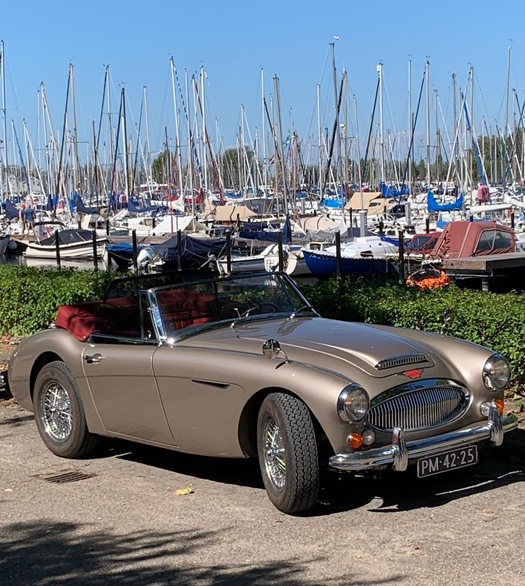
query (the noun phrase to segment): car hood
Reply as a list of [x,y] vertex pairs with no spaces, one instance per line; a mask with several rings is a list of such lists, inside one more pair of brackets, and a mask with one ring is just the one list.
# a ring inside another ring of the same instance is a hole
[[[217,343],[221,348],[261,354],[263,343],[269,339],[276,339],[290,360],[303,362],[323,368],[333,368],[339,371],[344,370],[341,361],[351,364],[375,377],[383,377],[412,368],[430,368],[435,366],[435,358],[426,346],[397,334],[394,330],[388,331],[371,325],[333,320],[317,317],[281,320],[255,321],[236,326],[228,332],[209,334],[208,343]],[[202,336],[196,336],[204,343]],[[383,360],[383,368],[378,366]],[[392,361],[388,365],[384,361]],[[399,358],[405,359],[400,363]],[[333,360],[338,362],[337,367]]]

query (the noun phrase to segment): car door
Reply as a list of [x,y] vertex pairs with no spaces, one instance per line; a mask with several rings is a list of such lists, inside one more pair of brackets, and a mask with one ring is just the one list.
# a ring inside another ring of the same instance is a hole
[[84,349],[82,357],[83,369],[95,404],[105,428],[113,434],[157,444],[174,445],[174,440],[167,422],[153,371],[152,358],[157,344],[139,343],[124,343],[108,338],[99,337],[96,342],[90,344]]
[[238,430],[239,421],[245,399],[243,387],[232,382],[225,364],[229,359],[227,354],[216,350],[186,347],[180,343],[173,346],[160,346],[155,352],[153,358],[153,367],[163,406],[177,446],[183,451],[196,454],[227,457],[239,457],[243,455],[239,445]]

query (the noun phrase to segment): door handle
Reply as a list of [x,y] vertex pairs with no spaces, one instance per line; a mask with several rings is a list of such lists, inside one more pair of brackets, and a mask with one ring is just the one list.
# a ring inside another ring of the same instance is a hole
[[86,362],[90,364],[93,363],[97,363],[101,362],[102,358],[102,355],[98,353],[91,355],[86,355],[84,356],[84,360],[86,360]]

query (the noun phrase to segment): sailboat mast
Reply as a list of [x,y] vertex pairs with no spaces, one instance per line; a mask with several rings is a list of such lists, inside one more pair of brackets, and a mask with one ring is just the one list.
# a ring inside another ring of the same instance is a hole
[[67,122],[67,113],[69,100],[70,84],[71,79],[68,74],[68,81],[66,95],[66,99],[64,111],[63,127],[62,131],[60,153],[58,170],[57,177],[57,194],[59,197],[61,188],[63,188],[63,192],[66,204],[64,209],[67,209],[68,213],[70,212],[67,190],[63,178],[62,169],[64,150],[66,140]]
[[335,155],[337,163],[336,166],[336,184],[337,182],[338,174],[340,178],[341,149],[340,144],[339,111],[340,101],[338,94],[338,88],[336,67],[335,58],[335,42],[340,38],[335,36],[333,42],[330,43],[332,60],[333,81],[334,87],[335,116],[335,123],[336,135],[335,140],[336,148]]
[[190,114],[189,110],[190,106],[189,100],[188,75],[187,69],[185,69],[185,92],[186,102],[188,105],[188,111],[185,112],[187,125],[188,145],[188,163],[189,185],[189,189],[191,200],[192,214],[194,214],[194,204],[193,181],[193,168],[192,159],[193,155],[192,148],[193,148],[192,141]]
[[[8,195],[11,195],[11,192],[9,178],[8,149],[7,121],[6,98],[5,69],[5,60],[4,41],[0,40],[0,63],[1,69],[2,91],[2,102],[3,124],[3,134],[4,156],[4,166],[5,168],[7,185],[6,186]],[[3,180],[0,176],[0,183],[3,191]]]
[[147,190],[150,194],[152,191],[152,182],[151,155],[150,141],[149,128],[148,105],[147,98],[147,87],[143,85],[143,93],[145,113],[146,136],[145,153],[146,181],[147,186]]
[[440,135],[438,115],[438,90],[434,88],[435,112],[435,119],[436,141],[436,155],[435,159],[436,163],[436,180],[439,184],[440,176]]
[[176,138],[176,145],[178,157],[178,181],[179,193],[182,193],[183,186],[182,173],[182,155],[180,145],[180,138],[179,119],[177,109],[177,102],[175,86],[175,76],[176,70],[173,55],[170,59],[171,80],[172,88],[172,94],[174,111],[174,115]]
[[383,81],[382,68],[383,64],[380,62],[377,67],[379,83],[379,146],[380,150],[379,154],[380,162],[380,183],[383,184],[385,183],[384,163],[384,145],[383,122]]
[[134,187],[130,173],[127,130],[125,90],[124,86],[121,91],[122,99],[122,107],[123,129],[124,157],[125,170],[126,190],[126,195],[131,196],[133,191]]
[[429,62],[427,59],[425,66],[425,77],[426,99],[426,147],[427,169],[427,189],[430,190],[431,186],[431,180],[430,157],[430,91],[429,68]]
[[323,196],[322,191],[323,182],[322,181],[322,173],[323,161],[322,152],[323,154],[322,145],[322,139],[323,141],[322,132],[321,122],[320,105],[320,84],[317,84],[317,111],[318,133],[318,185],[319,193],[321,197]]
[[[281,161],[281,165],[283,184],[283,212],[286,216],[287,210],[288,188],[286,178],[286,168],[284,155],[283,140],[280,105],[280,99],[279,80],[277,76],[274,76],[274,91],[276,100],[277,118],[277,125],[279,138],[278,147]],[[278,207],[278,213],[279,211],[279,205]]]
[[505,121],[504,138],[506,139],[508,135],[509,121],[509,98],[510,76],[511,50],[513,48],[509,45],[508,50],[507,66],[506,89],[506,102]]
[[75,166],[79,176],[76,178],[74,188],[77,189],[81,185],[80,168],[81,170],[78,149],[77,121],[76,118],[75,95],[74,82],[74,71],[73,64],[70,64],[69,69],[71,81],[71,95],[72,99],[73,121],[73,141],[75,162]]
[[266,195],[268,182],[268,167],[266,157],[266,141],[265,118],[264,89],[264,71],[261,67],[261,104],[262,112],[261,110],[262,122],[261,128],[262,144],[262,158],[264,167],[263,176],[264,188],[265,192],[264,195]]
[[[411,106],[412,98],[411,94],[412,90],[411,88],[412,84],[412,61],[413,60],[409,59],[408,64],[408,117],[407,117],[409,128],[409,146],[412,142],[412,104]],[[411,196],[413,192],[412,189],[412,166],[410,163],[410,149],[407,156],[409,157],[408,172],[408,180],[409,192]]]
[[205,91],[205,82],[204,84],[205,74],[204,68],[205,67],[201,66],[200,71],[200,75],[201,95],[200,104],[202,119],[202,137],[203,143],[202,160],[204,175],[204,195],[207,196],[209,190],[208,177],[208,171],[206,141],[206,114],[205,105],[206,103],[204,89]]

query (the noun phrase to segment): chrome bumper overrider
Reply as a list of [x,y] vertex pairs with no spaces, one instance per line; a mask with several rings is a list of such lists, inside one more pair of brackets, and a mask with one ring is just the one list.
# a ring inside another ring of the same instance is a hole
[[329,463],[331,467],[344,471],[360,471],[392,464],[393,471],[405,471],[408,466],[409,460],[433,455],[443,451],[483,441],[489,439],[493,445],[498,446],[502,444],[505,433],[517,427],[518,423],[517,417],[511,414],[502,418],[494,402],[490,406],[488,418],[485,424],[467,428],[432,437],[406,442],[402,428],[394,428],[391,445],[371,449],[366,451],[335,455],[330,458]]

